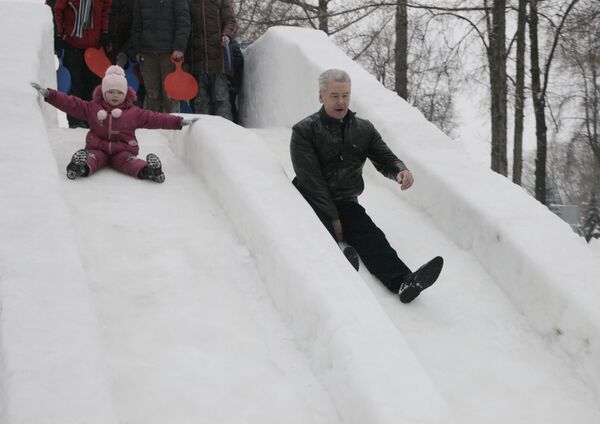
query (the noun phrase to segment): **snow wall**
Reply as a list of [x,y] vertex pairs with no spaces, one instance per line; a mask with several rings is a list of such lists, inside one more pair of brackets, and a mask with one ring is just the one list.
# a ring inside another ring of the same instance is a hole
[[[0,109],[5,114],[2,118],[2,143],[19,143],[20,147],[11,154],[11,149],[4,148],[0,157],[0,180],[10,184],[1,184],[0,245],[0,423],[7,424],[45,423],[50,424],[111,424],[116,422],[106,378],[107,374],[101,353],[97,316],[94,310],[69,213],[60,191],[60,184],[63,174],[59,176],[54,155],[47,140],[46,123],[56,122],[56,112],[47,108],[29,85],[30,81],[38,81],[45,86],[57,86],[54,68],[52,19],[49,8],[41,4],[14,2],[0,2],[0,14],[11,17],[10,25],[0,27],[0,54],[3,59],[0,65]],[[24,29],[38,34],[21,37]],[[48,275],[47,269],[59,270],[55,275]],[[31,170],[30,163],[45,165]],[[28,151],[28,158],[18,155],[24,151]]]
[[[261,139],[251,132],[218,117],[203,116],[189,132],[173,133],[176,153],[201,176],[225,210],[241,238],[252,253],[264,282],[277,308],[290,327],[301,350],[307,353],[314,373],[328,390],[344,423],[453,423],[447,405],[408,346],[384,313],[364,282],[346,260],[307,204],[291,184],[278,160]],[[428,399],[428,410],[421,409],[423,399]]]
[[[57,126],[56,111],[44,103],[28,84],[37,80],[44,86],[55,87],[52,20],[49,9],[40,3],[0,2],[0,11],[13,17],[11,26],[1,29],[3,56],[16,58],[0,64],[2,93],[0,108],[13,114],[5,117],[5,140],[29,144],[35,162],[47,165],[32,172],[23,157],[1,156],[0,176],[15,183],[0,187],[4,207],[0,229],[3,240],[21,240],[17,245],[2,244],[0,259],[0,297],[2,301],[0,337],[0,423],[27,424],[42,421],[49,424],[116,424],[107,372],[99,339],[99,328],[70,217],[60,189],[64,169],[57,168],[45,128]],[[219,118],[205,117],[192,128],[172,134],[174,150],[204,179],[229,216],[238,233],[256,259],[257,266],[278,309],[289,324],[301,349],[306,352],[316,376],[329,392],[345,423],[395,424],[401,422],[429,424],[452,423],[451,412],[414,355],[378,305],[373,295],[339,252],[338,247],[322,229],[311,210],[290,183],[278,161],[258,136]],[[38,33],[23,41],[17,36],[24,27]],[[49,276],[44,270],[55,267],[64,263],[59,274]],[[23,210],[37,219],[25,221],[20,217]],[[39,27],[26,24],[31,21],[48,23]],[[428,410],[420,410],[424,398],[428,400]],[[39,254],[29,255],[34,245]],[[10,48],[20,43],[21,49]]]
[[[450,139],[399,96],[382,86],[377,80],[349,58],[320,31],[285,27],[272,28],[246,50],[242,118],[246,127],[289,127],[319,109],[317,76],[327,68],[341,68],[350,73],[353,82],[351,108],[360,116],[372,121],[385,140],[414,173],[416,182],[411,190],[401,193],[392,182],[387,183],[391,189],[431,216],[436,225],[461,248],[473,252],[482,265],[537,331],[556,340],[577,362],[582,360],[596,384],[596,393],[600,392],[600,265],[585,242],[571,231],[567,224],[509,180],[471,161],[460,145]],[[446,173],[462,176],[459,181],[447,179]],[[556,252],[562,252],[563,261],[555,262]],[[375,172],[371,166],[366,172]]]

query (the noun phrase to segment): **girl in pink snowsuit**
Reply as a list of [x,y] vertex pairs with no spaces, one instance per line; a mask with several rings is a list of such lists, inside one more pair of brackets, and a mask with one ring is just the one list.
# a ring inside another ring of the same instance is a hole
[[86,136],[86,148],[75,152],[67,168],[67,176],[71,179],[92,174],[102,168],[109,166],[125,174],[162,183],[164,179],[160,161],[156,155],[150,153],[145,161],[137,157],[139,150],[138,143],[134,131],[139,128],[156,129],[180,129],[196,120],[185,120],[179,116],[145,110],[133,105],[137,95],[127,84],[123,69],[118,66],[111,66],[107,70],[100,86],[95,88],[92,101],[86,101],[74,96],[67,95],[55,90],[42,88],[37,84],[31,83],[44,97],[46,102],[78,119],[86,120],[89,125],[89,131]]

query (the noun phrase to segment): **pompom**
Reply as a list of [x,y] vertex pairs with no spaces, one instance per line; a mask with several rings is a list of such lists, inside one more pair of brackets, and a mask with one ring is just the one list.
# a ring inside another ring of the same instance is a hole
[[124,69],[117,65],[110,65],[105,72],[105,76],[110,75],[116,75],[120,76],[125,77],[125,74]]
[[108,115],[106,110],[102,109],[100,109],[97,113],[97,117],[100,122],[105,120],[106,119]]
[[111,113],[112,117],[116,119],[120,118],[122,114],[122,110],[118,108],[116,108],[111,111]]

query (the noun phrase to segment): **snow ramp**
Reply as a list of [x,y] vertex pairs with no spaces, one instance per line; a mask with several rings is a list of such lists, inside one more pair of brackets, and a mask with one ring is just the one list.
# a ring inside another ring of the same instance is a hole
[[438,253],[447,259],[439,284],[408,307],[403,307],[364,270],[360,272],[453,410],[458,422],[529,422],[560,423],[572,419],[575,410],[578,422],[597,422],[600,381],[600,311],[600,265],[582,239],[571,232],[570,227],[510,181],[470,161],[460,145],[452,141],[418,112],[352,61],[321,32],[295,28],[273,28],[247,49],[242,114],[244,124],[265,139],[284,165],[290,178],[293,174],[289,160],[290,126],[319,108],[317,78],[323,70],[334,67],[347,70],[353,79],[351,109],[373,122],[391,148],[408,164],[416,178],[415,187],[402,193],[395,184],[379,176],[371,165],[366,167],[366,189],[361,201],[412,268]]
[[0,173],[2,185],[0,288],[0,421],[8,424],[147,423],[430,423],[453,422],[445,401],[359,276],[349,266],[289,182],[277,158],[255,134],[217,118],[205,117],[192,128],[177,133],[140,131],[141,154],[156,151],[163,160],[167,181],[161,185],[136,180],[106,169],[90,178],[68,181],[63,172],[72,152],[81,146],[86,131],[58,128],[55,111],[43,102],[29,86],[30,80],[55,87],[52,47],[52,23],[49,9],[41,4],[0,1],[2,46],[3,55],[12,59],[1,64],[3,140]]

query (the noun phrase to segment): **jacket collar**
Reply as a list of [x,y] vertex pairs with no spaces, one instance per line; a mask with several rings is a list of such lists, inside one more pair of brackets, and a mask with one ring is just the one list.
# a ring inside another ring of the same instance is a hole
[[339,120],[330,116],[325,112],[324,107],[321,107],[318,113],[321,121],[327,126],[346,125],[354,119],[355,113],[349,109],[345,117],[341,120]]

